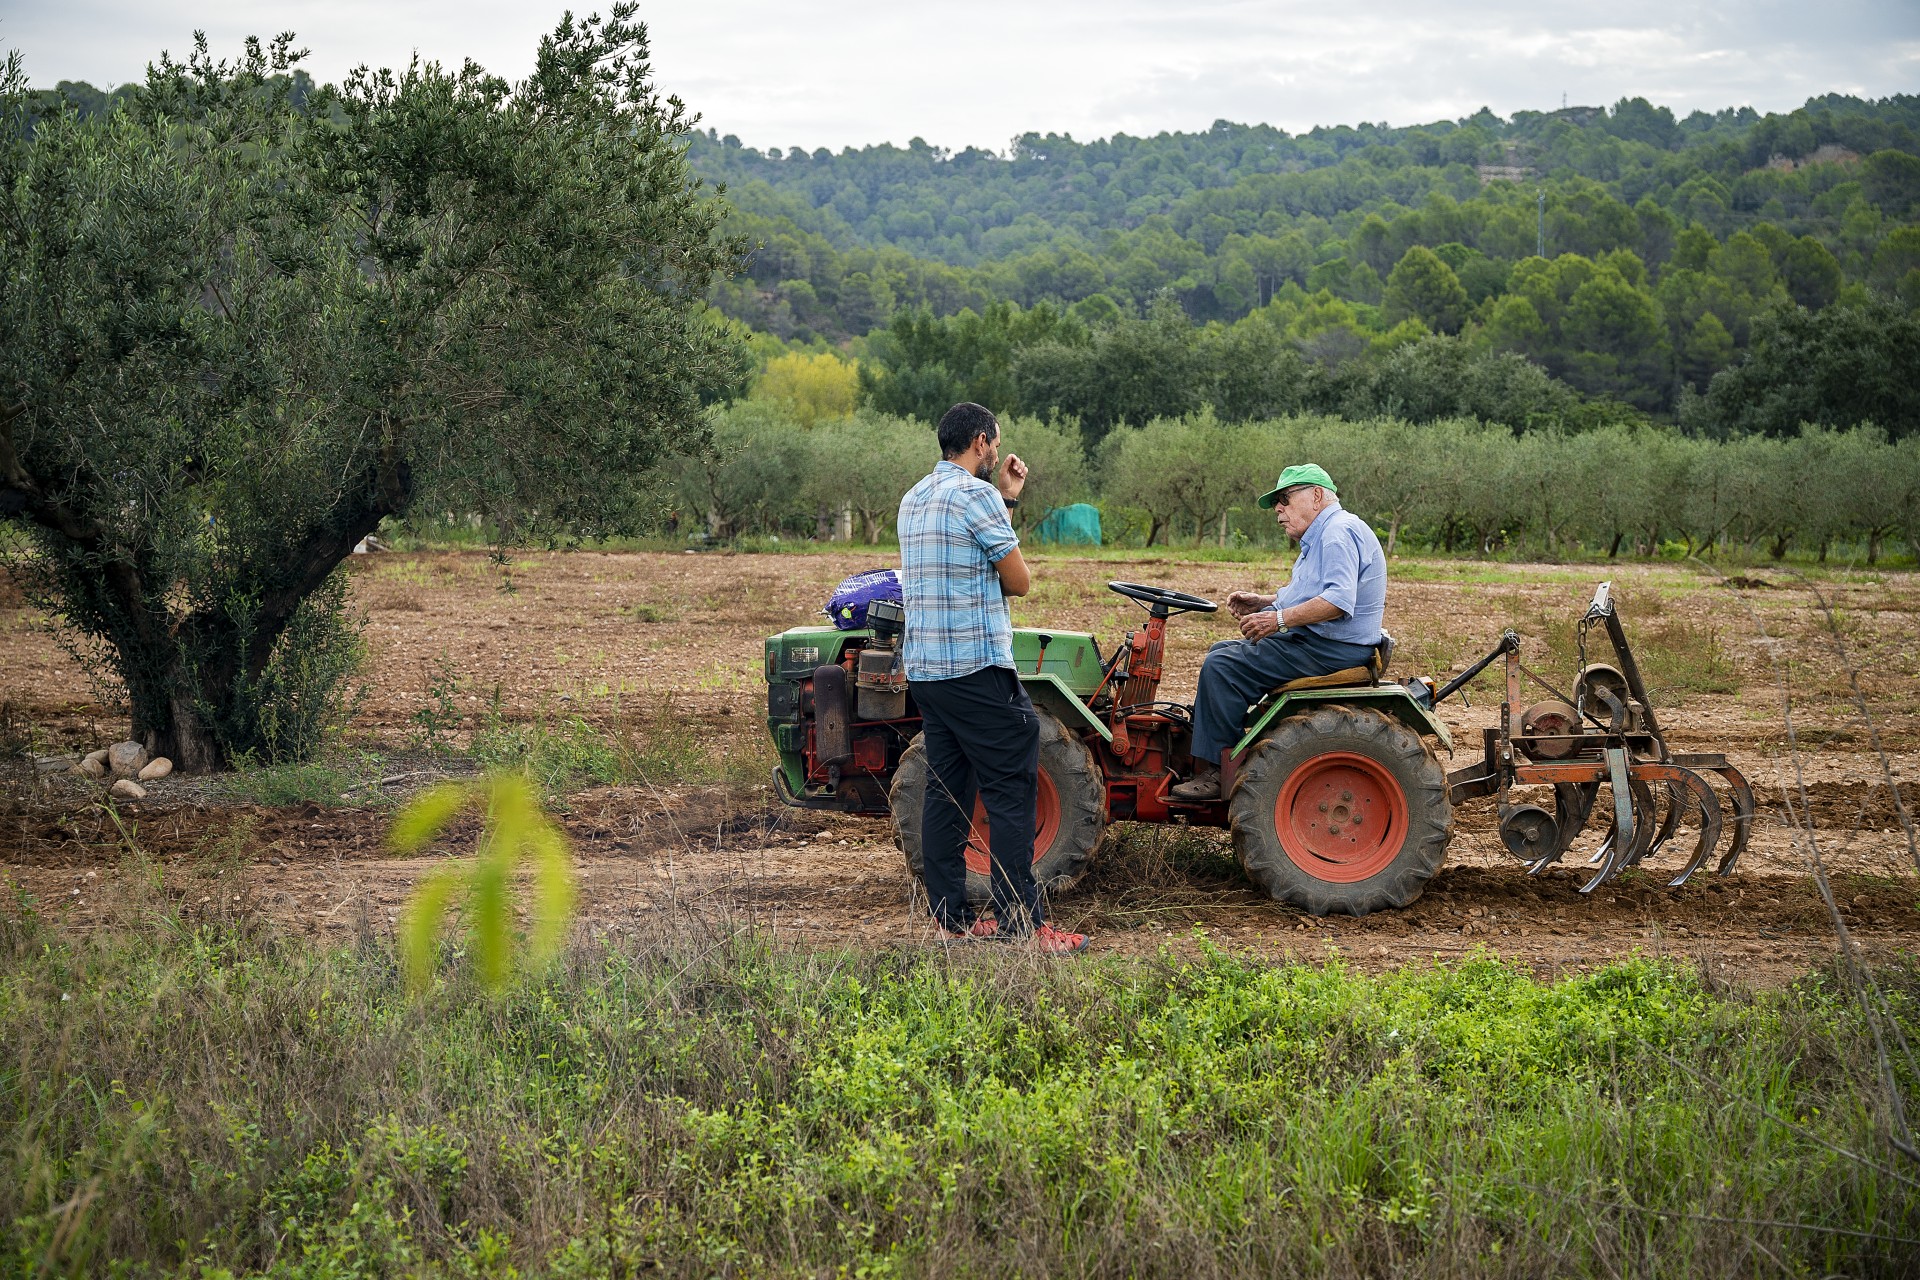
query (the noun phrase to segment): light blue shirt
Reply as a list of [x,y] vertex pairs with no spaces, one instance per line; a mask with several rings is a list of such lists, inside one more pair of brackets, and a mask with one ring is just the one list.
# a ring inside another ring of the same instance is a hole
[[998,489],[945,459],[902,498],[898,518],[906,624],[902,658],[908,681],[944,680],[966,676],[992,665],[1013,669],[1010,610],[995,565],[1019,544]]
[[1276,595],[1275,610],[1293,607],[1319,597],[1341,610],[1342,617],[1300,628],[1326,639],[1367,646],[1378,645],[1382,634],[1386,580],[1383,550],[1368,523],[1334,503],[1321,512],[1303,533],[1289,583]]

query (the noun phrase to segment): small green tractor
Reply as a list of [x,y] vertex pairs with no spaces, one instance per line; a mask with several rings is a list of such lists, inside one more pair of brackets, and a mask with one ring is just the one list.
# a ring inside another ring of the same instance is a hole
[[[1557,697],[1513,714],[1521,675],[1518,638],[1509,630],[1486,656],[1438,692],[1427,678],[1387,679],[1392,642],[1386,638],[1366,665],[1281,685],[1251,708],[1240,739],[1222,768],[1222,799],[1183,804],[1169,790],[1192,774],[1190,706],[1158,698],[1170,617],[1217,610],[1210,600],[1158,587],[1114,581],[1108,587],[1145,608],[1146,620],[1105,656],[1091,633],[1014,630],[1013,659],[1041,722],[1034,868],[1041,885],[1060,893],[1085,875],[1111,821],[1140,821],[1226,828],[1248,877],[1274,898],[1316,915],[1365,913],[1412,903],[1445,860],[1457,802],[1497,793],[1503,842],[1536,873],[1561,859],[1592,812],[1602,784],[1615,791],[1614,823],[1594,860],[1588,890],[1657,850],[1696,804],[1701,815],[1701,845],[1676,884],[1697,868],[1723,827],[1715,794],[1694,769],[1719,773],[1735,791],[1735,838],[1719,870],[1731,872],[1752,821],[1752,793],[1722,757],[1671,757],[1603,584],[1580,629],[1583,651],[1588,627],[1605,621],[1620,666],[1582,664],[1571,705]],[[905,617],[897,602],[871,604],[864,629],[801,626],[767,638],[764,654],[769,730],[781,759],[772,776],[780,799],[792,806],[890,817],[911,872],[921,875],[920,817],[928,776],[916,711],[898,658]],[[1449,775],[1437,758],[1453,741],[1432,707],[1505,655],[1509,694],[1497,729],[1486,730],[1485,758]],[[977,799],[967,858],[970,893],[983,901],[988,894],[987,819]],[[1514,788],[1552,786],[1554,808],[1515,801]]]

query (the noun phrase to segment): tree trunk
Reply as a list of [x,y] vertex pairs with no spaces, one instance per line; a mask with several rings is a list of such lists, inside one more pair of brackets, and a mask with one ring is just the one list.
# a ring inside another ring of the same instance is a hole
[[1400,513],[1395,512],[1390,521],[1389,535],[1385,550],[1385,554],[1389,559],[1394,555],[1400,523]]
[[1623,531],[1616,531],[1613,536],[1608,551],[1608,558],[1613,559],[1617,558],[1618,552],[1625,535]]
[[1228,544],[1229,520],[1229,513],[1223,510],[1219,519],[1218,544],[1221,548],[1225,548]]
[[213,771],[227,762],[210,725],[205,722],[192,696],[185,692],[177,692],[170,700],[170,723],[164,730],[149,730],[143,738],[150,757],[168,757],[177,772],[202,773]]

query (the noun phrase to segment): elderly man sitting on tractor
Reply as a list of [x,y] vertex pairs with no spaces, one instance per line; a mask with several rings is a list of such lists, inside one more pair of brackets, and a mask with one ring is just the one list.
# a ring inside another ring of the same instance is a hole
[[1258,505],[1275,510],[1277,520],[1301,548],[1287,585],[1275,595],[1236,590],[1228,599],[1228,609],[1237,619],[1244,639],[1216,642],[1203,663],[1193,715],[1192,755],[1195,767],[1193,778],[1171,789],[1174,799],[1200,803],[1220,796],[1222,759],[1240,739],[1247,710],[1267,692],[1287,682],[1367,665],[1382,640],[1386,579],[1383,550],[1369,524],[1340,506],[1335,484],[1323,467],[1309,463],[1286,467]]

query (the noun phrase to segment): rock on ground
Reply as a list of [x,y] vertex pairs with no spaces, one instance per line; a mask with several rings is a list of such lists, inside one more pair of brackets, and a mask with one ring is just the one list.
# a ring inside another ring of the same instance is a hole
[[144,746],[137,742],[128,741],[115,744],[107,751],[107,765],[118,778],[130,779],[139,773],[150,759]]
[[92,778],[101,778],[106,774],[105,751],[90,754],[80,759],[73,767],[74,771]]
[[115,781],[110,790],[111,795],[127,799],[141,799],[146,797],[147,793],[146,789],[133,780],[126,778],[122,778]]
[[137,777],[139,781],[144,782],[167,777],[173,770],[173,765],[170,759],[166,757],[156,757],[139,770]]

